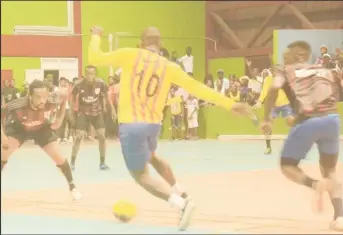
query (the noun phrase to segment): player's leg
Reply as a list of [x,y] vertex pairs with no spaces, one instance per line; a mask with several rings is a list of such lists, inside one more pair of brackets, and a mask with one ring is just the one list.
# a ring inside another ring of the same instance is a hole
[[319,130],[314,119],[309,119],[300,124],[297,125],[292,128],[286,140],[283,148],[281,154],[281,159],[280,164],[281,170],[284,176],[290,180],[296,183],[304,185],[310,188],[315,189],[317,181],[305,174],[299,166],[300,161],[305,158],[308,152],[317,139]]
[[177,116],[173,115],[171,117],[172,134],[172,140],[175,140],[176,138],[176,124],[175,126],[176,122],[175,117]]
[[[325,180],[326,188],[329,194],[333,208],[334,212],[333,221],[331,224],[331,229],[338,231],[343,231],[343,210],[342,193],[343,189],[341,180],[336,174],[336,168],[338,160],[339,153],[340,129],[340,120],[338,115],[330,115],[323,119],[323,134],[322,132],[323,137],[317,141],[320,158],[320,169],[322,176]],[[318,192],[321,194],[324,192]],[[320,198],[323,195],[319,195]]]
[[81,113],[79,113],[76,118],[75,125],[75,136],[72,148],[71,159],[71,165],[72,169],[75,169],[76,158],[82,141],[86,135],[88,129],[90,124],[89,120],[87,116]]
[[160,130],[159,132],[158,128],[160,127],[156,127],[156,135],[151,135],[147,137],[148,146],[150,153],[151,151],[151,156],[150,163],[153,167],[158,173],[172,188],[173,192],[178,194],[185,198],[188,196],[182,189],[177,181],[173,172],[168,162],[162,158],[156,155],[157,144]]
[[7,148],[5,148],[1,147],[1,171],[3,170],[12,154],[18,149],[25,140],[26,138],[26,133],[24,132],[13,132],[11,133],[7,133],[8,140],[9,142]]
[[282,107],[281,111],[281,115],[283,119],[285,119],[287,125],[289,126],[293,126],[293,125],[295,121],[295,119],[293,115],[293,111],[290,105],[286,105]]
[[102,114],[99,114],[99,115],[92,117],[91,120],[92,127],[93,127],[97,136],[99,145],[100,163],[100,170],[109,170],[109,167],[105,164],[106,154],[106,145],[105,130],[105,126],[104,119]]
[[[271,141],[271,137],[272,133],[271,131],[268,135],[265,135],[266,149],[264,153],[266,155],[268,155],[272,153]],[[273,120],[278,117],[279,117],[280,113],[280,111],[279,107],[274,107],[271,112],[271,114],[272,120]]]
[[[174,193],[170,185],[166,181],[156,180],[150,175],[148,165],[150,161],[152,153],[149,149],[147,138],[152,136],[151,133],[152,131],[149,124],[120,124],[119,129],[119,134],[122,150],[126,165],[130,173],[137,183],[150,193],[155,196],[169,202],[171,206],[184,211],[182,215],[179,227],[184,230],[188,225],[193,211],[195,207],[193,202],[189,199],[185,199]],[[159,130],[156,126],[156,134],[158,137]]]
[[[181,115],[176,115],[175,118],[176,134],[176,139],[182,139],[182,123],[183,119]],[[186,130],[186,134],[187,136],[187,132]]]
[[59,168],[66,179],[67,182],[71,193],[74,200],[80,200],[82,196],[81,193],[76,190],[76,187],[74,182],[72,173],[71,168],[66,158],[61,154],[59,145],[57,141],[57,137],[53,131],[47,127],[40,131],[34,135],[34,139],[37,145],[39,145],[51,158],[55,163],[58,168]]

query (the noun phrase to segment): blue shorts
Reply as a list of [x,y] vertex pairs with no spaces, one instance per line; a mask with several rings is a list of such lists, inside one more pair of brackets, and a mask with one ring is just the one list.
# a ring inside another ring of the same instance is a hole
[[333,155],[338,154],[339,150],[340,134],[340,118],[338,114],[331,114],[326,116],[311,118],[293,127],[290,132],[285,142],[281,155],[282,158],[291,158],[296,160],[300,160],[304,159],[314,143],[316,143],[320,154],[323,155]]
[[144,170],[145,166],[150,160],[152,155],[155,151],[157,147],[157,143],[159,136],[161,128],[161,124],[135,123],[126,123],[119,125],[119,137],[124,158],[127,168],[131,171],[137,171]]
[[273,119],[277,118],[281,116],[283,118],[289,117],[293,115],[293,111],[290,105],[283,105],[285,106],[274,107],[272,110],[271,114]]

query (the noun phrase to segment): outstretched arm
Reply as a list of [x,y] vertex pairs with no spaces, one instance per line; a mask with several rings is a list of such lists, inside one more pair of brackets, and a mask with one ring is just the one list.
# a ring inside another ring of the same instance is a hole
[[191,94],[202,100],[204,100],[210,103],[212,103],[225,109],[230,110],[235,102],[221,94],[208,87],[192,78],[184,72],[179,68],[171,64],[170,69],[171,74],[172,72],[173,82],[174,84],[181,87]]

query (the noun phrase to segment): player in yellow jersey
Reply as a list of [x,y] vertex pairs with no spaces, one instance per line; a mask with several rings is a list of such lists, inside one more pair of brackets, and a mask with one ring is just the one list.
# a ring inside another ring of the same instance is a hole
[[[294,121],[294,118],[292,109],[289,101],[285,93],[281,88],[278,92],[278,97],[276,101],[275,106],[272,110],[271,115],[273,120],[274,119],[280,117],[280,116],[286,120],[287,125],[292,125]],[[264,81],[261,93],[257,102],[254,107],[255,108],[260,108],[265,99],[272,84],[273,78],[271,73],[267,70],[266,70],[262,72],[269,72],[268,76],[266,76]],[[265,154],[271,154],[272,151],[270,138],[271,132],[270,135],[266,135],[266,147]]]
[[[102,31],[101,27],[93,27],[88,54],[89,63],[96,66],[110,66],[122,68],[118,109],[119,137],[126,165],[135,181],[153,195],[169,202],[171,206],[181,210],[179,225],[179,230],[187,229],[196,206],[192,199],[180,190],[172,191],[178,185],[169,164],[155,154],[163,117],[162,115],[170,88],[174,84],[184,89],[188,92],[199,98],[240,114],[252,115],[251,109],[245,104],[235,103],[189,76],[176,64],[159,55],[161,44],[161,38],[159,30],[153,26],[148,28],[141,34],[142,48],[125,48],[107,53],[102,53],[100,45]],[[148,163],[153,166],[165,181],[156,180],[149,174]]]
[[167,103],[170,107],[172,122],[172,139],[174,140],[180,138],[181,138],[181,131],[183,119],[183,100],[181,96],[179,96],[175,95],[175,89],[172,88],[170,94],[171,97],[168,99]]

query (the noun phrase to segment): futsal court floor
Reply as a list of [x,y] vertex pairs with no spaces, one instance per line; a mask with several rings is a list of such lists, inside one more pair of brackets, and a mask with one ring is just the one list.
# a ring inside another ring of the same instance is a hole
[[[39,148],[27,144],[14,154],[2,174],[2,197],[1,226],[2,234],[38,233],[101,234],[129,233],[160,234],[177,233],[178,213],[166,203],[151,196],[133,182],[126,169],[118,142],[108,142],[107,161],[112,170],[105,172],[98,171],[99,157],[96,142],[81,147],[74,176],[79,189],[84,193],[83,201],[73,202],[68,192],[65,179],[53,163]],[[160,141],[158,153],[169,161],[181,184],[192,196],[196,201],[197,209],[189,230],[181,233],[215,234],[226,233],[232,234],[247,233],[280,233],[335,234],[327,228],[332,215],[332,210],[328,200],[325,212],[320,215],[312,214],[311,191],[287,181],[278,170],[278,156],[282,141],[272,142],[274,151],[272,155],[264,156],[264,141],[237,141],[231,142],[215,140],[200,140],[198,141]],[[138,214],[130,223],[124,224],[117,221],[112,213],[112,205],[119,199],[129,200],[137,205]],[[302,163],[303,167],[314,176],[319,176],[317,151],[313,148],[307,160]],[[70,155],[71,145],[61,145],[62,150],[66,157]],[[343,160],[341,156],[339,166],[339,177],[343,179]]]

